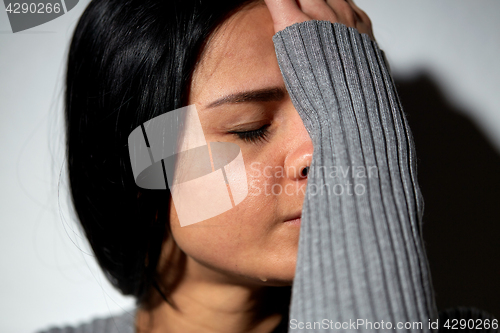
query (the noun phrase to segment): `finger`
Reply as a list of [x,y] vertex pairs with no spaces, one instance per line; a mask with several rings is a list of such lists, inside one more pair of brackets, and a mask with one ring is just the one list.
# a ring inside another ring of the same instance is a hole
[[356,28],[360,33],[364,33],[368,35],[372,40],[375,40],[371,26],[371,21],[366,13],[359,8],[352,0],[327,0],[333,9],[336,13],[339,21],[347,26]]
[[335,13],[339,22],[349,27],[355,28],[357,23],[356,14],[351,5],[345,0],[327,0],[326,2],[332,9]]
[[370,36],[372,40],[375,40],[373,32],[371,19],[369,17],[366,13],[355,4],[353,0],[347,0],[349,4],[350,4],[357,15],[358,17],[357,28],[359,27],[360,32],[365,33],[366,33]]
[[312,19],[317,20],[322,20],[329,21],[333,23],[339,22],[338,18],[332,8],[327,4],[325,0],[297,0],[298,5],[303,12]]
[[374,38],[373,32],[364,22],[360,21],[359,21],[356,26],[356,29],[361,33],[367,34],[370,38],[371,40],[375,41],[375,36]]
[[351,6],[356,13],[367,26],[371,28],[372,24],[370,19],[368,15],[360,8],[355,4],[353,0],[346,0]]
[[310,19],[306,14],[302,12],[295,0],[264,0],[270,12],[275,28],[275,32],[282,30],[286,27],[295,23],[302,22]]

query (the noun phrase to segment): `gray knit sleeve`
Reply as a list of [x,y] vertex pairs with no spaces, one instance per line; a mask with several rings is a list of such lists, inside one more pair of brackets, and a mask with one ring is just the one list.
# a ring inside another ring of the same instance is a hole
[[[279,65],[289,94],[313,142],[314,150],[303,207],[296,272],[292,293],[289,323],[289,332],[352,331],[360,332],[377,331],[392,331],[430,332],[429,322],[438,319],[429,269],[422,238],[422,226],[423,200],[417,181],[416,159],[413,139],[384,56],[377,44],[366,35],[342,24],[313,20],[292,25],[275,34],[273,38]],[[400,329],[396,326],[399,322],[407,326]]]
[[131,311],[126,311],[118,315],[101,318],[96,318],[89,322],[74,326],[54,327],[43,331],[39,331],[36,333],[135,333],[135,317],[137,309],[136,307]]

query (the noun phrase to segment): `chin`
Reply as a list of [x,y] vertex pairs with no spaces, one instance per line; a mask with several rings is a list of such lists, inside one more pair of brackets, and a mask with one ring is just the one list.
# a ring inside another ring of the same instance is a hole
[[278,266],[273,267],[273,270],[268,272],[268,274],[264,274],[258,277],[259,282],[265,285],[274,286],[292,286],[295,275],[295,262],[294,265],[287,267],[283,267],[280,269],[276,269],[280,267]]
[[281,280],[283,279],[278,279],[276,280],[268,280],[267,282],[263,283],[265,285],[279,287],[292,286],[293,284],[293,279]]

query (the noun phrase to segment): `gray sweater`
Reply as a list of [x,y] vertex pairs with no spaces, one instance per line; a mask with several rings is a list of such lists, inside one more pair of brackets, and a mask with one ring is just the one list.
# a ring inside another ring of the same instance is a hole
[[[379,330],[422,332],[430,332],[428,322],[437,319],[437,314],[426,255],[422,239],[423,198],[418,186],[414,143],[384,56],[377,44],[366,35],[344,25],[325,21],[310,21],[288,27],[273,37],[281,70],[291,98],[313,141],[314,151],[303,209],[297,266],[292,293],[290,316],[290,331],[327,331],[331,330],[365,332]],[[398,323],[422,323],[418,328],[397,328]],[[303,323],[304,329],[291,330],[293,321]]]
[[[383,53],[375,42],[366,35],[344,25],[325,21],[308,21],[290,26],[276,34],[273,38],[279,65],[290,96],[313,142],[314,150],[303,208],[296,273],[292,293],[289,321],[283,325],[290,332],[351,331],[362,332],[387,330],[375,328],[383,322],[392,324],[390,331],[430,332],[429,322],[438,319],[428,265],[422,238],[423,199],[418,186],[414,143]],[[112,332],[133,333],[135,310],[118,316],[101,319],[76,327],[56,328],[46,331],[52,333],[108,333]],[[397,323],[422,323],[422,328],[396,329]],[[357,320],[364,320],[363,325],[353,326]]]

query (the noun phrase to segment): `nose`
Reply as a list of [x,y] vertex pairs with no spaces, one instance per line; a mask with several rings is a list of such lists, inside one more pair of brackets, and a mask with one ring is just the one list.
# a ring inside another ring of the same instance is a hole
[[313,143],[299,115],[297,114],[293,134],[291,138],[292,143],[289,152],[284,161],[287,178],[294,181],[298,181],[307,179],[312,159],[313,149]]
[[312,142],[308,136],[301,144],[288,155],[285,161],[285,166],[286,174],[288,179],[297,181],[302,180],[307,178],[309,171],[310,166],[312,159],[313,147]]

